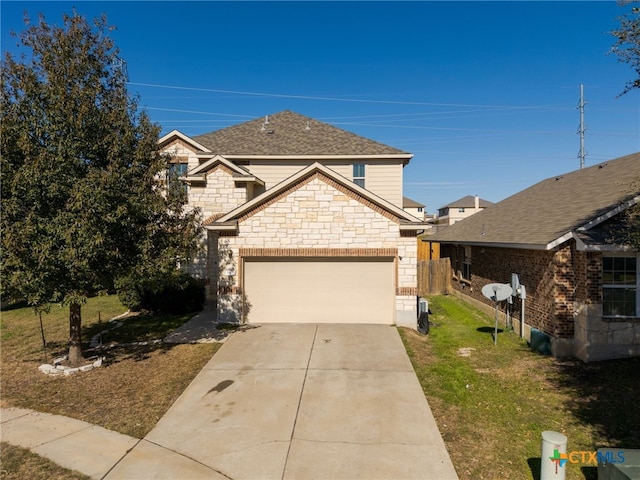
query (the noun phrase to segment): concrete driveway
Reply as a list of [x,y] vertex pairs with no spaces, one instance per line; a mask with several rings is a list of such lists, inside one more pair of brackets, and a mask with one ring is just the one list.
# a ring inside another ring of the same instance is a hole
[[329,325],[265,324],[234,333],[199,374],[152,431],[129,452],[107,475],[106,479],[216,479],[458,479],[430,410],[395,327],[376,325]]

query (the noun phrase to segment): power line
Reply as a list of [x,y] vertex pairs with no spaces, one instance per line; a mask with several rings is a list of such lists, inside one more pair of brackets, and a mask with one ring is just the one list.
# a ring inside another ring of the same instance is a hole
[[361,99],[320,96],[298,95],[274,93],[255,92],[215,89],[194,87],[190,87],[132,82],[127,82],[131,85],[156,88],[163,88],[190,91],[196,91],[220,93],[239,95],[256,96],[278,98],[285,98],[311,100],[360,103],[407,105],[436,106],[470,108],[468,107],[481,108],[491,108],[512,109],[516,110],[523,109],[541,109],[558,108],[558,105],[526,106],[500,105],[464,104],[421,102],[398,101],[384,100],[367,100]]

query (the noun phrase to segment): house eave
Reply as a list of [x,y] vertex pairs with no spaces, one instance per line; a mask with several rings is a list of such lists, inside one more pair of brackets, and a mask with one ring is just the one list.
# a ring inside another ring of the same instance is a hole
[[447,244],[484,247],[491,248],[506,248],[513,249],[536,250],[549,250],[548,245],[543,244],[523,243],[513,243],[491,242],[456,240],[439,240],[428,236],[422,239],[423,242],[434,242],[442,244]]
[[206,230],[215,231],[236,232],[238,229],[238,221],[227,221],[225,222],[214,222],[211,224],[203,226]]
[[203,182],[207,179],[206,178],[205,174],[202,174],[198,175],[187,175],[178,177],[178,179],[183,181],[190,182]]
[[236,182],[239,182],[256,183],[263,186],[265,185],[265,182],[258,178],[253,175],[244,175],[234,174],[232,179]]
[[432,228],[432,225],[428,223],[424,222],[415,222],[411,223],[400,223],[400,230],[403,231],[426,230]]
[[407,162],[413,158],[413,154],[407,153],[391,153],[387,154],[380,154],[368,155],[364,154],[352,155],[325,155],[321,154],[313,155],[261,155],[225,154],[224,157],[230,160],[244,160],[257,161],[280,160],[289,160],[294,161],[298,160],[317,161],[323,162],[329,160],[383,160],[396,159],[403,160]]
[[595,227],[618,214],[639,203],[640,203],[640,195],[639,195],[632,198],[601,215],[595,218],[581,226],[576,231],[585,231]]

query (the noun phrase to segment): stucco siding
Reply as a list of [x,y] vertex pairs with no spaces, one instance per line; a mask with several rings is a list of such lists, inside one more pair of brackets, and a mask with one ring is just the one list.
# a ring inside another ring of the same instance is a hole
[[367,165],[366,170],[366,174],[365,187],[370,191],[392,203],[397,206],[402,207],[403,198],[402,197],[402,184],[403,166],[398,162],[377,162]]

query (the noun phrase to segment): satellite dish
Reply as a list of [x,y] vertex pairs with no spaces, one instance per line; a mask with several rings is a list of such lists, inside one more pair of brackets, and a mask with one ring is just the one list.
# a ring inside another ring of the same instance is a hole
[[510,285],[506,284],[495,283],[491,283],[484,286],[481,291],[484,296],[492,301],[497,302],[505,300],[512,295],[513,291]]
[[496,306],[495,316],[494,339],[494,345],[497,345],[498,323],[498,302],[505,300],[511,296],[513,292],[513,288],[508,284],[492,283],[484,286],[481,291],[484,296],[489,299],[494,301]]

